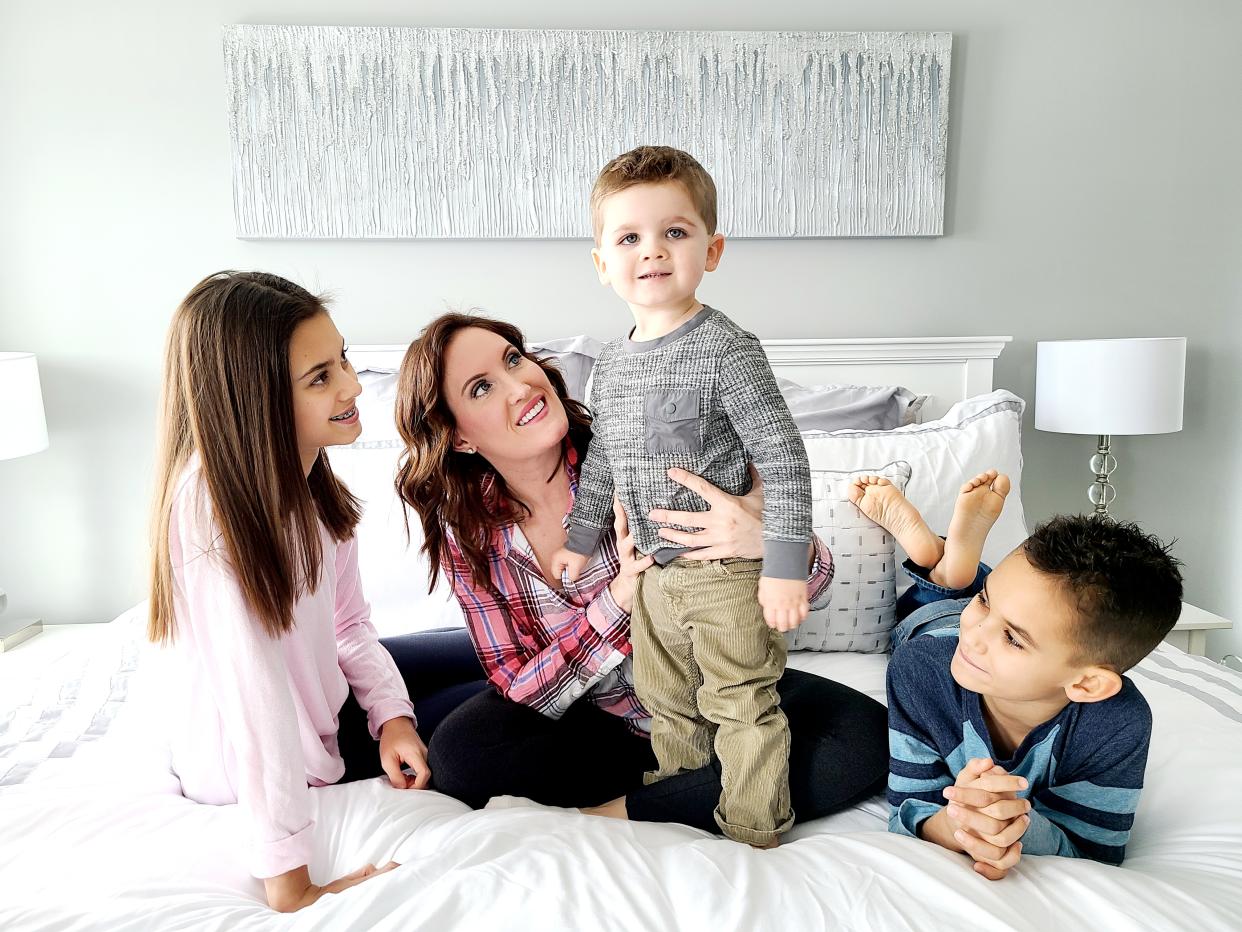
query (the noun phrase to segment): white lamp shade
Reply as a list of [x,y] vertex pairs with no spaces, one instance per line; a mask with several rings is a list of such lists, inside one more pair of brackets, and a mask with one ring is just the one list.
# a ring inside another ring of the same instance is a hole
[[0,353],[0,395],[6,415],[0,423],[0,460],[14,458],[42,451],[48,447],[48,438],[36,359],[31,353]]
[[1052,432],[1105,435],[1136,435],[1174,432],[1182,430],[1186,341],[1183,337],[1037,342],[1035,428]]

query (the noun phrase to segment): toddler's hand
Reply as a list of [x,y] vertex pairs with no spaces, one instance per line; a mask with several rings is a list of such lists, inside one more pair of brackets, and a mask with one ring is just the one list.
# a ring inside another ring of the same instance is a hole
[[548,581],[555,586],[559,585],[564,577],[570,582],[576,581],[586,566],[589,560],[589,556],[580,555],[570,550],[566,547],[561,547],[552,558],[552,569],[556,579]]
[[809,611],[806,582],[802,580],[781,579],[761,576],[758,587],[758,599],[763,611],[765,623],[771,628],[780,632],[786,632],[794,629],[804,621]]
[[617,551],[620,563],[618,574],[608,586],[619,608],[627,612],[632,611],[639,575],[654,563],[653,557],[644,555],[635,548],[633,537],[630,532],[626,512],[615,495],[613,501],[615,535],[617,542]]

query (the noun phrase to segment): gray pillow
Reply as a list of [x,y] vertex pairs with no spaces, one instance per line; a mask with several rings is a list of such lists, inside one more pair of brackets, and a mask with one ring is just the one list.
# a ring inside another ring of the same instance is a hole
[[573,337],[527,344],[529,349],[542,359],[554,361],[565,377],[569,398],[585,403],[587,400],[587,386],[590,373],[596,359],[603,348],[603,343],[589,336],[582,335]]
[[778,385],[799,431],[851,429],[887,430],[913,423],[922,402],[912,391],[900,386],[875,386],[831,385],[805,386],[784,378],[777,378]]
[[[927,396],[917,396],[906,388],[897,386],[818,385],[809,387],[778,377],[777,381],[799,431],[850,429],[863,430],[886,430],[919,422],[919,411]],[[586,402],[591,369],[604,344],[586,334],[572,337],[529,344],[529,348],[542,358],[552,360],[564,373],[570,398]]]

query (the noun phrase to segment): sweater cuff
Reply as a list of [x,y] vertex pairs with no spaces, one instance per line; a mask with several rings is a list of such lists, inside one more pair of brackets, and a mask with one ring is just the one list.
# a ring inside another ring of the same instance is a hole
[[303,866],[309,866],[312,854],[314,821],[312,821],[303,829],[293,834],[271,842],[254,842],[251,847],[250,856],[250,869],[253,876],[262,879],[274,877]]
[[383,724],[390,720],[401,717],[412,718],[417,729],[417,719],[414,713],[412,704],[409,700],[394,698],[375,703],[368,711],[368,727],[373,738],[378,740],[380,736],[380,730]]
[[568,530],[566,546],[570,551],[583,556],[589,556],[594,553],[607,528],[593,528],[572,523]]
[[810,553],[808,540],[788,541],[765,539],[762,576],[770,578],[789,579],[804,581],[807,579],[807,563]]
[[899,806],[890,808],[889,831],[915,838],[920,838],[920,831],[922,823],[934,815],[943,807],[938,805],[914,798],[906,798]]

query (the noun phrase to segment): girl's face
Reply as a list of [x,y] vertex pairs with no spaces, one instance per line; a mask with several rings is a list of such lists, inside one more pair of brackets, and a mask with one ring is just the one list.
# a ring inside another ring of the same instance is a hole
[[361,434],[361,425],[355,402],[362,389],[346,356],[343,339],[327,313],[320,313],[302,322],[294,331],[289,344],[289,367],[292,384],[293,411],[297,441],[304,468],[308,475],[322,447],[353,443]]
[[568,432],[568,420],[564,407],[542,368],[499,335],[483,328],[469,327],[455,333],[445,351],[442,393],[456,424],[454,447],[462,452],[472,448],[498,468],[519,464],[550,450],[557,449]]

